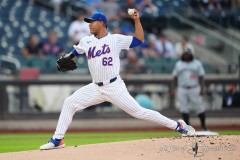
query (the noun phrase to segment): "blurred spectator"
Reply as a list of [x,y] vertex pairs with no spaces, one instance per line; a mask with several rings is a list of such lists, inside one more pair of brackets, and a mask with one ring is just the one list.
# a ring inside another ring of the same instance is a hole
[[233,19],[234,26],[239,28],[240,24],[239,24],[240,10],[240,0],[235,0],[235,2],[233,6],[233,17],[234,21]]
[[206,13],[204,14],[210,14],[217,11],[217,12],[221,10],[221,6],[220,3],[219,3],[215,0],[202,0],[201,3],[200,8],[201,6],[202,11]]
[[116,26],[112,28],[112,34],[120,34],[121,33],[121,29],[117,26]]
[[213,21],[222,25],[222,18],[226,16],[226,15],[222,13],[222,7],[220,3],[218,1],[214,0],[202,0],[200,8],[201,8],[201,11],[204,16],[208,18],[212,21]]
[[238,91],[237,90],[237,85],[235,84],[229,84],[227,87],[227,92],[223,95],[223,99],[222,106],[224,108],[236,107],[240,107],[240,92]]
[[24,51],[25,49],[24,53],[26,57],[27,55],[26,51],[27,49],[29,53],[27,54],[32,55],[38,56],[39,54],[39,47],[38,43],[37,36],[33,34],[34,35],[30,35],[30,36],[27,43],[24,48],[25,48]]
[[55,14],[59,14],[61,9],[61,7],[63,3],[64,0],[51,0],[52,6],[53,4],[54,12]]
[[184,36],[180,42],[176,43],[175,48],[176,55],[179,57],[181,57],[182,53],[187,52],[185,51],[191,50],[191,52],[194,56],[194,49],[193,45],[189,42],[189,38],[186,36]]
[[113,0],[106,0],[106,1],[102,7],[103,14],[104,13],[107,15],[108,19],[110,22],[113,21],[119,20],[120,16],[119,18],[120,7],[117,2],[116,2]]
[[145,71],[144,62],[138,59],[134,50],[129,50],[127,54],[127,60],[124,70],[125,73],[145,73]]
[[200,6],[200,1],[192,0],[190,1],[190,5],[195,11],[197,9],[198,10]]
[[194,12],[198,12],[205,17],[214,22],[224,27],[228,27],[229,25],[229,21],[230,21],[232,16],[231,14],[232,6],[237,6],[232,4],[234,2],[230,0],[202,0],[198,1],[192,0],[190,3],[190,5],[194,11]]
[[155,41],[151,40],[148,41],[148,46],[147,51],[149,56],[154,57],[159,57],[159,54],[158,54],[156,46]]
[[21,50],[21,55],[23,58],[27,58],[31,55],[30,54],[29,50],[25,47],[24,46]]
[[159,57],[160,55],[157,50],[156,45],[157,38],[156,37],[154,34],[149,34],[148,37],[147,41],[145,42],[145,46],[141,46],[142,48],[141,53],[144,58],[151,57]]
[[234,5],[234,6],[233,10],[239,12],[240,12],[240,0],[235,0]]
[[78,13],[77,18],[77,19],[72,22],[69,27],[68,31],[68,35],[71,41],[75,44],[77,44],[80,40],[81,38],[85,36],[90,35],[89,24],[84,21],[84,15],[82,13]]
[[126,35],[130,35],[131,33],[131,29],[127,26],[125,26],[121,28],[121,34]]
[[163,34],[159,36],[159,40],[156,41],[156,46],[157,50],[160,55],[160,56],[167,57],[175,58],[176,56],[172,42],[171,42],[168,40],[166,35],[164,34]]
[[49,39],[45,40],[39,44],[40,50],[40,54],[43,56],[58,56],[61,51],[62,53],[63,49],[63,45],[58,42],[57,32],[53,31],[50,31],[48,34],[48,38]]
[[151,15],[154,14],[158,13],[158,9],[156,5],[153,4],[151,0],[138,0],[137,5],[137,9],[142,12],[144,13],[151,14]]
[[232,5],[231,2],[232,4],[231,0],[221,0],[219,3],[221,8],[219,20],[219,24],[223,26],[224,27],[228,27],[229,25],[229,20],[231,16],[232,18],[232,13],[230,13],[231,11],[232,6],[230,5]]
[[135,4],[135,0],[126,0],[122,3],[120,15],[122,18],[125,18],[129,19],[130,17],[127,12],[128,9],[131,8],[129,9],[136,8]]
[[102,6],[104,5],[104,1],[102,0],[85,0],[85,3],[86,5],[90,11],[91,12],[96,12],[94,11],[102,12]]
[[220,4],[222,8],[222,10],[226,11],[230,11],[232,7],[232,3],[231,0],[221,0],[220,3]]

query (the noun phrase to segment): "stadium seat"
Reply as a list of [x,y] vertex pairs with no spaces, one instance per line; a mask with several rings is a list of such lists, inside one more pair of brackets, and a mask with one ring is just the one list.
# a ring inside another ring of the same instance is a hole
[[81,55],[77,60],[76,62],[77,64],[78,69],[80,74],[88,74],[89,72],[88,68],[88,64],[87,59],[85,55]]
[[28,63],[27,61],[27,66],[33,68],[38,68],[41,72],[42,73],[46,73],[48,69],[46,65],[46,61],[45,59],[34,56],[30,57],[28,60],[27,58]]
[[57,72],[56,65],[57,57],[55,56],[47,56],[45,61],[46,63],[46,68],[48,68],[46,72],[47,73],[56,73]]
[[16,56],[19,61],[21,65],[21,68],[27,68],[28,66],[28,59],[26,58],[21,57],[23,56],[18,55]]

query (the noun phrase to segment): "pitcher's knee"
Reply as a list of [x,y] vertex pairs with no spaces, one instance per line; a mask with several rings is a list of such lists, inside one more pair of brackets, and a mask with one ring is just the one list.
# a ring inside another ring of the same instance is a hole
[[63,109],[68,109],[66,110],[73,109],[75,108],[74,102],[71,97],[69,97],[65,99],[63,105]]
[[64,106],[71,106],[72,102],[73,102],[70,97],[69,97],[65,99],[64,102]]
[[63,108],[66,108],[67,110],[71,109],[75,111],[81,110],[85,108],[86,108],[83,104],[76,102],[76,99],[75,99],[70,96],[71,97],[66,98],[64,101]]

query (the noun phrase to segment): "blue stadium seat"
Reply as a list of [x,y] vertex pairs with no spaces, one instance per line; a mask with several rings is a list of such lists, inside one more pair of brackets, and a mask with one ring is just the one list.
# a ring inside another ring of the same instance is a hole
[[28,64],[28,58],[23,58],[22,56],[18,55],[14,56],[18,59],[21,65],[21,68],[25,68],[29,67]]
[[40,73],[47,73],[48,69],[46,65],[46,61],[45,59],[34,56],[33,56],[27,59],[27,66],[33,68],[40,68],[38,69],[42,72]]
[[46,63],[46,67],[49,69],[45,72],[48,73],[56,73],[57,72],[56,63],[57,60],[59,58],[55,56],[47,56],[45,61]]
[[89,72],[88,68],[88,64],[87,59],[85,55],[81,55],[80,58],[79,56],[76,62],[78,67],[78,70],[82,71],[79,73],[84,74],[88,74]]

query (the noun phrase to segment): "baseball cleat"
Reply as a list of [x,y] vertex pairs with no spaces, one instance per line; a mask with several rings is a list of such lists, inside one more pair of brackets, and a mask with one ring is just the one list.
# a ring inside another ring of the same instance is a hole
[[188,125],[182,120],[178,120],[177,122],[177,126],[175,130],[183,135],[192,136],[196,135],[195,134],[195,130],[192,126]]
[[53,139],[51,138],[47,143],[41,146],[40,145],[40,150],[48,150],[53,149],[64,148],[65,147],[65,143],[64,143],[63,139]]

